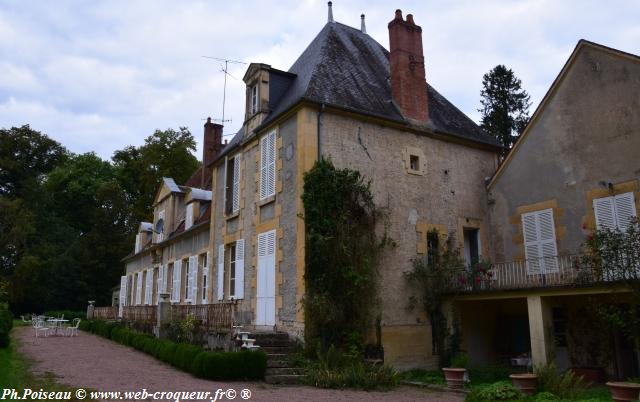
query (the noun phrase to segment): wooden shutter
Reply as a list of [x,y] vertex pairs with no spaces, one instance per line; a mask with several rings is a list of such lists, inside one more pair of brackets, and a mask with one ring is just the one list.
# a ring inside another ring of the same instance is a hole
[[256,300],[256,325],[275,325],[275,270],[276,248],[276,230],[258,234],[258,258]]
[[153,290],[153,269],[148,269],[146,272],[145,294],[145,305],[149,305],[153,304],[152,300]]
[[185,221],[185,230],[190,228],[193,224],[193,203],[190,203],[186,205]]
[[603,229],[616,230],[615,206],[613,197],[603,197],[605,198],[594,199],[593,204],[596,222],[596,226],[598,230],[605,230]]
[[180,303],[181,280],[182,268],[182,260],[178,260],[174,262],[173,279],[172,296],[171,301],[176,303]]
[[208,304],[208,288],[210,287],[209,280],[209,264],[211,253],[208,251],[206,254],[206,259],[204,263],[203,270],[203,274],[202,299],[202,303],[204,304]]
[[135,244],[135,252],[136,254],[140,252],[141,244],[141,235],[139,232],[137,235],[136,233]]
[[522,219],[525,253],[528,274],[531,275],[558,272],[557,253],[557,248],[555,236],[555,229],[552,209],[523,214]]
[[143,283],[142,272],[144,271],[141,271],[136,274],[136,293],[135,304],[137,305],[141,305],[142,303],[142,287]]
[[193,304],[198,304],[197,295],[197,290],[198,268],[198,256],[194,255],[189,258],[189,281],[188,285],[189,301]]
[[626,232],[633,217],[637,217],[636,212],[634,195],[631,191],[627,193],[621,194],[614,197],[615,210],[616,218],[616,224],[618,229],[623,232]]
[[123,316],[123,307],[126,306],[127,294],[127,276],[121,276],[120,290],[119,297],[119,309],[118,316],[121,317]]
[[235,299],[244,299],[244,253],[245,243],[244,239],[241,239],[236,242],[236,250],[235,273]]
[[240,207],[240,155],[238,155],[234,158],[233,167],[233,178],[232,199],[232,211],[237,212]]
[[223,213],[226,214],[228,213],[227,205],[228,199],[227,201],[228,187],[229,186],[228,179],[228,158],[229,157],[225,156],[224,163],[224,169],[223,184],[224,182],[223,191]]
[[224,296],[224,245],[220,245],[218,251],[218,257],[217,280],[217,297],[219,301],[223,300]]

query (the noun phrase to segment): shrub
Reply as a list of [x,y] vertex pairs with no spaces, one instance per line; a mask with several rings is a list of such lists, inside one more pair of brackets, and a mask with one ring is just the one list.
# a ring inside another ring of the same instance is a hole
[[481,402],[504,401],[515,401],[519,400],[523,397],[522,393],[507,381],[500,381],[489,385],[476,387],[469,393],[465,399],[465,402]]
[[536,367],[535,373],[538,375],[538,386],[540,391],[546,392],[554,394],[561,399],[575,399],[586,391],[586,385],[581,377],[576,376],[572,371],[568,371],[563,374],[559,373],[554,363],[549,363],[549,364]]
[[336,368],[329,368],[321,364],[315,364],[310,366],[307,370],[307,382],[311,385],[322,388],[335,388],[339,389],[348,388],[352,388],[368,390],[380,389],[385,390],[397,386],[399,379],[397,372],[391,367],[387,365],[371,365],[358,361],[354,361],[342,367]]
[[198,354],[204,350],[201,348],[193,345],[185,344],[179,344],[177,348],[175,353],[173,365],[185,371],[189,371],[193,362]]
[[82,320],[86,320],[87,316],[86,312],[84,311],[61,310],[51,310],[46,312],[45,310],[44,315],[48,317],[54,317],[58,318],[64,315],[64,319],[70,320],[68,321],[70,322],[74,320],[72,319],[79,318]]
[[13,324],[13,316],[12,314],[5,305],[0,305],[0,348],[8,347],[10,340],[9,334],[12,328]]
[[401,374],[401,377],[406,380],[420,382],[426,384],[445,384],[445,379],[443,373],[440,371],[420,369],[414,369],[405,372]]

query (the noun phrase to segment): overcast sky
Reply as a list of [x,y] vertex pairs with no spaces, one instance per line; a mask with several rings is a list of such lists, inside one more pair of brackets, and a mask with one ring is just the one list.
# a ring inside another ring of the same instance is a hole
[[[94,151],[106,160],[116,150],[129,145],[139,145],[156,129],[189,127],[200,145],[205,117],[222,118],[223,75],[220,62],[202,56],[268,64],[286,71],[328,20],[326,1],[305,0],[215,1],[179,0],[63,1],[3,0],[0,4],[0,127],[7,128],[27,124],[57,140],[75,153]],[[422,26],[427,79],[436,89],[477,122],[482,75],[499,63],[513,69],[531,95],[533,111],[579,40],[583,38],[635,54],[640,54],[640,0],[583,1],[553,0],[499,1],[433,1],[333,0],[334,20],[355,27],[360,27],[360,13],[366,14],[367,32],[388,50],[388,25],[397,7],[413,15],[417,24]],[[234,133],[240,128],[244,114],[244,84],[242,80],[247,65],[230,63],[225,117],[233,120],[225,124],[225,133]]]

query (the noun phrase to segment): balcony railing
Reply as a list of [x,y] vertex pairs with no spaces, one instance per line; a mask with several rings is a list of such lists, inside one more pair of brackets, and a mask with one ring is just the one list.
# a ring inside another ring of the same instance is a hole
[[218,332],[231,330],[233,325],[234,319],[235,303],[231,302],[200,305],[171,305],[172,320],[183,320],[189,316],[191,316],[209,330]]
[[122,319],[125,321],[130,321],[144,323],[152,323],[157,321],[157,306],[123,306],[123,310]]
[[468,292],[527,289],[560,286],[566,286],[616,280],[614,277],[604,278],[600,275],[595,275],[591,270],[580,266],[581,255],[562,255],[564,256],[547,257],[531,260],[519,260],[492,264],[491,268],[480,272],[469,270],[452,275],[451,290],[455,292]]
[[115,320],[119,317],[117,316],[118,312],[118,307],[114,307],[108,306],[110,307],[97,307],[94,309],[94,313],[93,317],[94,319],[105,320]]

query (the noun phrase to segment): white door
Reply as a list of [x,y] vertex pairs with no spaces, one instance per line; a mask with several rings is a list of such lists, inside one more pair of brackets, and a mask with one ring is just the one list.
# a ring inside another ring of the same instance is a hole
[[258,234],[258,255],[257,278],[257,302],[256,325],[261,325],[270,326],[275,325],[275,266],[276,230]]

